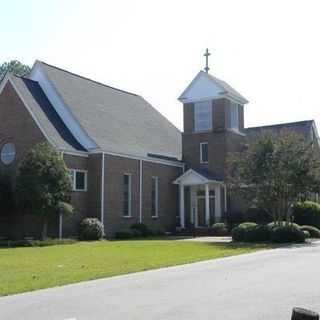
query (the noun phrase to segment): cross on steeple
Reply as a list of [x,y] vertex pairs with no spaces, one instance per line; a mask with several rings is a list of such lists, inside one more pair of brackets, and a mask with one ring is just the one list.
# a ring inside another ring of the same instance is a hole
[[204,55],[206,59],[206,65],[204,69],[207,74],[209,70],[208,62],[209,56],[212,54],[210,53],[209,52],[208,48],[207,48],[205,53]]

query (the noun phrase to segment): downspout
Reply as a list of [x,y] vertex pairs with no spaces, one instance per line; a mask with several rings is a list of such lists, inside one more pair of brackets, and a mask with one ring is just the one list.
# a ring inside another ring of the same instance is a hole
[[227,187],[228,186],[224,185],[224,207],[225,215],[227,212]]
[[[59,239],[61,240],[63,236],[63,216],[61,208],[59,211]],[[61,157],[63,161],[64,159],[64,153],[65,152],[61,151]]]
[[139,162],[140,167],[139,172],[140,176],[139,181],[139,222],[142,223],[142,201],[143,183],[143,162],[141,159]]
[[102,152],[102,156],[101,173],[101,215],[100,219],[103,226],[104,226],[104,196],[105,178],[105,156],[104,152]]

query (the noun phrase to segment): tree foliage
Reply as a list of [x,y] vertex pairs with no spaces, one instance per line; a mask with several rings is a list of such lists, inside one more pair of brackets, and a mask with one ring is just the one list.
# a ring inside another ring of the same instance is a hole
[[12,184],[9,176],[8,175],[0,174],[0,216],[7,216],[11,214],[14,208],[14,196]]
[[20,61],[16,60],[12,60],[8,62],[4,62],[0,67],[0,81],[4,76],[7,71],[11,72],[18,76],[26,76],[30,71],[31,70],[29,66],[27,65],[22,64]]
[[274,221],[280,221],[284,220],[289,221],[292,206],[301,198],[307,198],[310,193],[315,192],[319,192],[320,181],[319,177],[320,167],[318,149],[314,146],[306,141],[302,136],[292,132],[283,132],[277,136],[264,136],[241,152],[229,155],[228,160],[228,183],[231,191],[239,193],[249,204],[265,210],[273,217]]
[[71,190],[71,185],[68,171],[60,154],[47,143],[43,143],[37,145],[26,154],[19,166],[16,186],[18,202],[20,208],[29,213],[41,215],[43,219],[43,232],[42,237],[46,238],[48,218],[53,215],[57,215],[61,210],[72,212],[71,208],[66,208],[64,202],[68,202]]

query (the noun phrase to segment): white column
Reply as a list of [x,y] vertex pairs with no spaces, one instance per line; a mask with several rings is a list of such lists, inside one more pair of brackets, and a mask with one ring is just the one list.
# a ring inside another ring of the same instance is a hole
[[195,193],[195,227],[197,228],[199,226],[198,219],[198,199],[197,194],[198,188],[196,188]]
[[185,216],[184,199],[184,187],[183,185],[179,185],[180,195],[180,224],[181,228],[185,228]]
[[221,215],[222,217],[221,208],[221,187],[218,183],[215,187],[215,218],[216,222],[217,222],[221,221]]
[[227,187],[228,186],[224,185],[224,212],[226,213],[228,209],[227,202]]
[[192,186],[191,188],[190,186],[191,202],[191,207],[190,205],[191,211],[191,218],[190,220],[192,224],[194,224],[195,227],[198,227],[198,223],[197,208],[197,188],[196,186]]
[[105,179],[105,155],[106,154],[102,153],[101,166],[101,205],[100,220],[104,229],[104,197]]
[[191,224],[194,224],[194,210],[195,206],[194,197],[194,187],[192,186],[190,186],[190,220]]
[[142,201],[143,183],[143,164],[141,159],[140,161],[140,165],[139,172],[140,176],[139,181],[139,222],[142,223]]
[[209,184],[206,184],[205,187],[205,221],[207,226],[210,226],[210,206],[209,189]]

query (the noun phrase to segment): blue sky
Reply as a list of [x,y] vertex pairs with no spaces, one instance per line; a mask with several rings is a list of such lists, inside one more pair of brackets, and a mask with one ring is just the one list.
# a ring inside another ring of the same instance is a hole
[[212,52],[210,59],[211,73],[227,81],[247,98],[250,102],[246,109],[245,125],[251,126],[309,119],[315,119],[320,126],[318,90],[320,74],[320,52],[319,35],[320,25],[318,1],[280,1],[228,0],[220,1],[210,0],[184,1],[110,0],[106,1],[92,0],[27,0],[1,0],[0,63],[12,59],[17,59],[31,66],[36,58],[119,88],[141,94],[178,127],[182,128],[182,109],[177,97],[204,65],[203,52],[207,46]]

